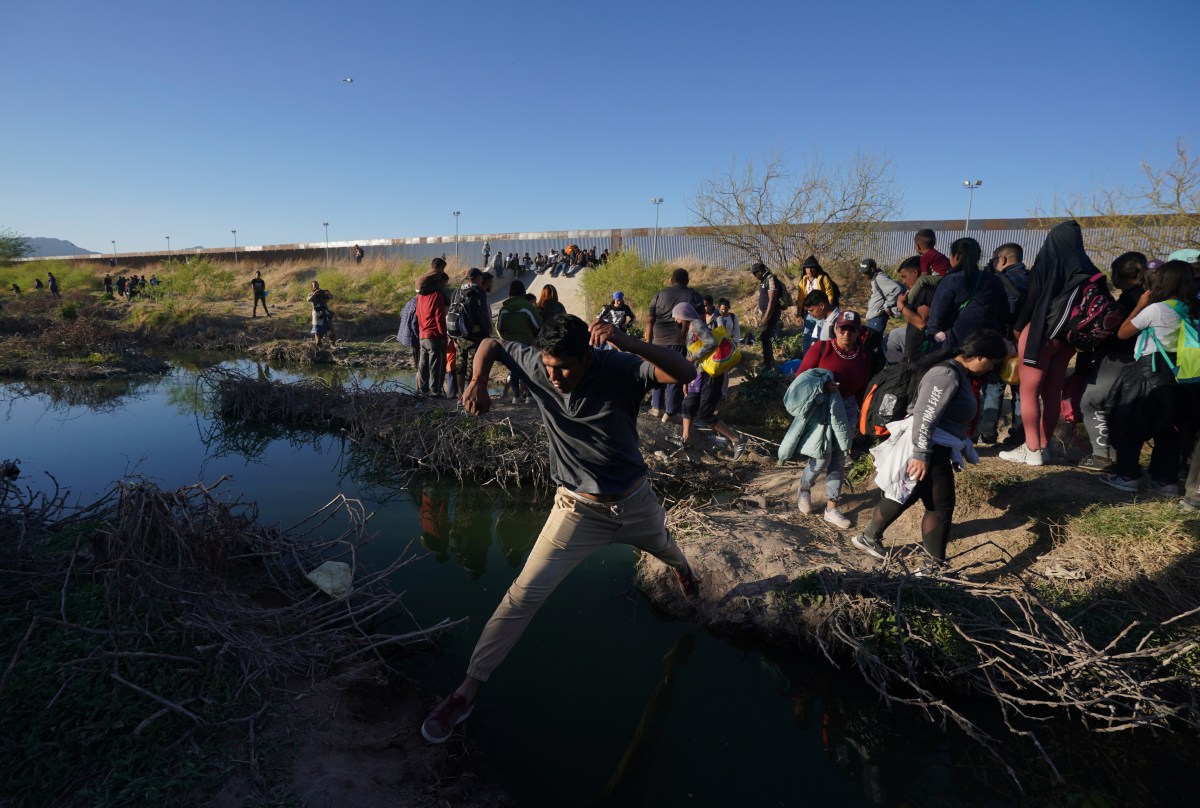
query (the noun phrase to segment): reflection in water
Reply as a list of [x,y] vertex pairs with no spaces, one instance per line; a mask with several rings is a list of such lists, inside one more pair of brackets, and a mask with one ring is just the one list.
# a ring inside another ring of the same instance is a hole
[[418,509],[422,532],[420,543],[432,553],[438,563],[444,563],[449,557],[449,526],[447,513],[448,497],[444,489],[428,484],[421,487],[418,497]]
[[623,756],[596,805],[601,806],[639,806],[647,803],[649,779],[654,770],[653,765],[669,703],[679,673],[696,646],[695,636],[689,633],[681,636],[663,659],[661,673]]
[[492,510],[490,501],[473,491],[464,489],[457,497],[454,510],[454,518],[449,533],[450,538],[449,543],[451,552],[471,579],[479,578],[486,569],[486,558],[492,539]]
[[127,377],[100,381],[37,381],[29,380],[4,384],[4,397],[8,399],[10,405],[18,399],[41,397],[47,402],[47,410],[60,412],[75,407],[85,408],[96,413],[114,412],[127,405],[128,400],[144,398],[147,391],[159,383],[159,379],[146,377]]
[[512,569],[519,569],[524,563],[536,540],[537,533],[529,528],[529,511],[526,503],[506,498],[501,500],[495,526],[496,536],[499,548]]

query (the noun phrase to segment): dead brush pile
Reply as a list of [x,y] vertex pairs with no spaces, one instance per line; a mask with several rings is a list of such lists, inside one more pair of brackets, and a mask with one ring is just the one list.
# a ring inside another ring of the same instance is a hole
[[141,373],[163,373],[169,368],[164,361],[141,354],[133,337],[107,320],[83,316],[53,322],[35,335],[4,337],[0,343],[0,375],[43,381],[64,381],[112,378]]
[[397,484],[420,472],[486,484],[546,487],[550,485],[547,441],[539,419],[536,425],[517,423],[511,418],[473,417],[402,389],[386,389],[382,385],[334,387],[315,381],[290,382],[262,381],[230,370],[210,369],[200,377],[215,410],[226,423],[282,426],[343,433],[357,448],[371,456],[374,469]]
[[[239,742],[252,777],[258,778],[256,736],[280,687],[313,682],[335,668],[387,666],[384,649],[426,642],[431,636],[462,621],[444,620],[434,626],[384,630],[381,621],[403,616],[401,596],[392,589],[388,577],[418,557],[407,548],[384,568],[369,568],[360,561],[370,517],[359,503],[340,496],[290,528],[259,525],[255,506],[220,493],[221,482],[166,491],[142,480],[120,481],[93,505],[77,507],[56,487],[46,495],[18,487],[16,466],[0,480],[0,622],[1,666],[0,752],[13,766],[13,781],[49,804],[75,804],[51,799],[61,788],[67,796],[85,787],[125,804],[146,785],[139,777],[179,765],[203,747]],[[349,587],[327,594],[305,575],[329,561],[344,563]],[[85,743],[88,753],[62,756],[53,750]]]

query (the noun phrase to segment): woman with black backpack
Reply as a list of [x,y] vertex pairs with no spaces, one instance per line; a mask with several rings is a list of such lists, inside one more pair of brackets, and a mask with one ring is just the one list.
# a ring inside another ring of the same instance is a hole
[[853,546],[882,561],[887,555],[881,540],[886,529],[919,500],[926,506],[922,524],[922,544],[928,561],[917,574],[937,574],[946,562],[945,551],[950,535],[955,498],[954,469],[964,456],[977,459],[968,434],[979,407],[970,379],[983,376],[1007,356],[1008,346],[997,331],[976,331],[958,346],[926,356],[917,363],[919,383],[908,410],[909,417],[906,430],[898,427],[889,440],[873,451],[881,497],[864,532],[852,539]]

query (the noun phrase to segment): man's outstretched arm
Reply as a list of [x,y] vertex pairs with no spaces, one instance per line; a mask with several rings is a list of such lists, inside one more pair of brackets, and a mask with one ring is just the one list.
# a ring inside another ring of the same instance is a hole
[[619,350],[638,356],[654,367],[657,381],[661,383],[688,384],[695,378],[696,370],[693,364],[684,356],[668,348],[647,343],[632,337],[609,323],[594,323],[591,328],[591,342],[598,348],[609,342]]
[[479,345],[475,354],[471,381],[464,391],[462,401],[467,412],[476,415],[482,415],[490,411],[491,401],[488,391],[488,382],[491,370],[503,350],[502,343],[492,338],[485,338]]

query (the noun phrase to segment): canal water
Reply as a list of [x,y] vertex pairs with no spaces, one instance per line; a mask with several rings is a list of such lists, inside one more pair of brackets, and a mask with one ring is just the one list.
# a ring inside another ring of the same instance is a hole
[[[633,551],[619,546],[591,557],[557,591],[483,692],[466,730],[523,805],[842,805],[1184,804],[1195,759],[1195,737],[1163,743],[1090,735],[1064,721],[1038,729],[1068,783],[1056,786],[1032,748],[1015,743],[1005,749],[1007,760],[1026,778],[1023,796],[981,747],[912,711],[886,709],[851,667],[734,638],[723,638],[662,615],[632,586]],[[224,428],[209,416],[193,370],[182,361],[164,379],[58,386],[0,385],[0,458],[19,458],[25,485],[47,489],[50,474],[81,502],[91,502],[119,478],[137,475],[169,488],[228,477],[228,490],[258,504],[263,522],[291,525],[341,493],[361,500],[374,515],[369,560],[384,565],[410,545],[423,556],[397,575],[405,606],[422,625],[466,615],[471,621],[430,650],[407,657],[406,672],[435,692],[446,693],[460,681],[478,632],[515,576],[543,522],[549,504],[531,493],[421,481],[401,491],[355,477],[360,465],[337,436]],[[263,378],[296,378],[281,369],[242,362],[228,365]],[[957,705],[998,731],[986,705]]]

